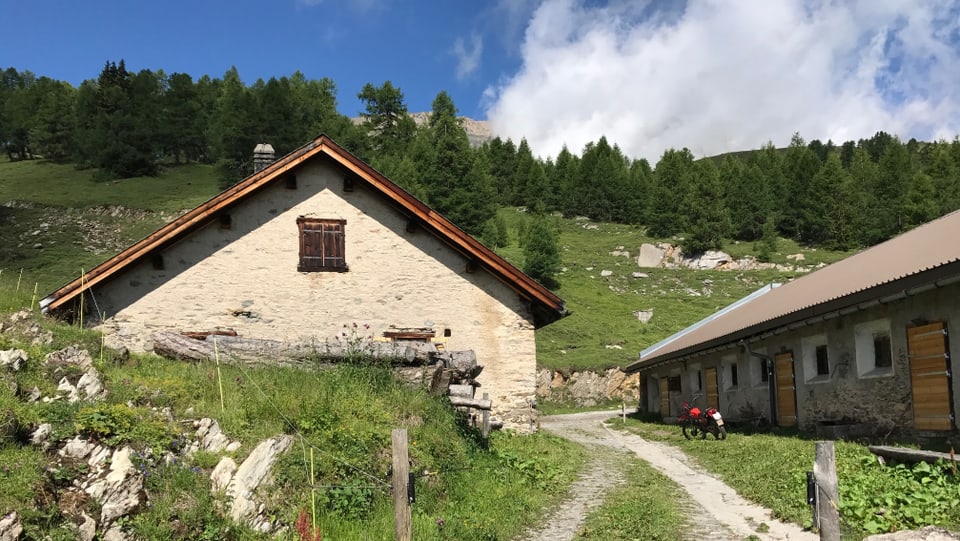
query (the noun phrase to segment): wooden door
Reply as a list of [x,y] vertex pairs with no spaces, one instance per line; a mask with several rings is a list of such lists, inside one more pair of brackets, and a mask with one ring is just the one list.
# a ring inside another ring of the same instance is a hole
[[705,368],[706,392],[706,403],[708,407],[719,409],[719,396],[717,372],[717,368]]
[[907,329],[908,347],[913,407],[916,430],[951,431],[953,418],[950,395],[950,368],[946,329],[943,322],[936,322]]
[[661,415],[665,417],[670,416],[669,384],[668,377],[660,377],[659,382],[660,387]]
[[792,352],[785,352],[775,355],[776,398],[777,402],[777,425],[783,427],[797,425],[795,380],[794,371],[794,363]]

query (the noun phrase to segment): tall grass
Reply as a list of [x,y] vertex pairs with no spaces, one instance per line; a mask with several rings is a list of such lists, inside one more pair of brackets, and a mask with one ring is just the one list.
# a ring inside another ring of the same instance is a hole
[[[861,444],[837,440],[835,444],[837,473],[840,490],[841,523],[845,539],[860,539],[868,534],[937,525],[952,528],[960,528],[960,480],[946,467],[931,467],[925,463],[916,468],[884,466]],[[645,438],[670,443],[695,459],[699,465],[731,486],[742,496],[772,510],[776,518],[807,527],[812,524],[812,511],[806,500],[806,472],[813,469],[815,443],[813,439],[793,434],[731,433],[726,441],[702,440],[685,440],[677,427],[628,419],[626,429]]]
[[[366,362],[321,370],[221,365],[219,378],[215,363],[184,363],[141,354],[125,359],[108,350],[99,360],[100,334],[94,331],[49,321],[35,312],[0,335],[0,348],[25,348],[29,358],[24,370],[0,374],[0,422],[14,423],[16,430],[0,431],[0,514],[16,510],[23,517],[26,538],[68,539],[71,535],[56,502],[59,494],[84,472],[75,467],[49,469],[49,459],[23,437],[41,422],[53,423],[54,440],[60,442],[78,433],[112,446],[130,445],[137,452],[135,462],[146,474],[150,504],[126,521],[126,527],[143,539],[259,539],[267,537],[222,519],[223,496],[211,495],[209,475],[221,456],[203,452],[168,463],[161,459],[167,451],[181,450],[194,428],[181,420],[214,417],[229,437],[242,443],[232,457],[239,463],[263,439],[284,433],[294,435],[296,445],[275,464],[273,488],[260,491],[276,521],[292,525],[302,510],[310,510],[316,494],[316,520],[326,539],[351,540],[392,539],[392,499],[389,492],[390,431],[398,426],[408,429],[412,470],[416,475],[417,502],[412,506],[415,539],[511,539],[561,498],[584,458],[581,448],[546,434],[523,436],[496,432],[486,444],[445,401],[396,381],[388,367]],[[57,372],[40,362],[48,352],[76,343],[91,352],[108,392],[103,402],[70,404],[63,401],[26,403],[12,390],[38,388],[43,396],[56,396],[57,381],[73,369],[66,367]],[[31,302],[32,290],[18,290],[5,271],[0,278],[0,320]],[[50,342],[33,340],[37,332],[50,333]],[[166,407],[176,418],[172,422],[160,413]]]

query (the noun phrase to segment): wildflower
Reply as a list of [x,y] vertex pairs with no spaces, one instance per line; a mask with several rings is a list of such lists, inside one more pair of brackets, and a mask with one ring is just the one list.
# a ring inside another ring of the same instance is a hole
[[441,517],[437,517],[436,519],[436,523],[439,529],[443,529],[444,528],[445,522],[443,518]]

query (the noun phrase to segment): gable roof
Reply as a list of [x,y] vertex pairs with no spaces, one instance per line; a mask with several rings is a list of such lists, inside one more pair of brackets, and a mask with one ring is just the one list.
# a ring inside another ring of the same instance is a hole
[[960,211],[955,211],[887,241],[757,296],[738,301],[733,308],[705,319],[672,337],[641,353],[639,360],[627,365],[627,372],[636,371],[715,348],[720,348],[779,329],[794,328],[898,299],[960,280],[960,245],[954,240],[960,229]]
[[320,159],[329,160],[388,200],[411,220],[490,273],[530,302],[536,326],[540,327],[567,315],[563,300],[483,245],[454,224],[327,137],[322,135],[283,157],[165,225],[153,233],[58,289],[40,302],[42,311],[56,313],[85,291],[109,279],[124,269],[188,235],[192,232],[216,219],[219,212],[234,205],[276,181],[282,182],[286,175],[309,160]]

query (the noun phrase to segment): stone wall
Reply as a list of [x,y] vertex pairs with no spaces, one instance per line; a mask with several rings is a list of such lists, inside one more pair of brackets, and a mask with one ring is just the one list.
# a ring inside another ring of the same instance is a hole
[[537,399],[551,402],[570,403],[587,407],[613,400],[635,401],[639,399],[639,392],[638,388],[639,374],[627,374],[618,368],[612,368],[603,372],[583,371],[554,371],[547,369],[539,369],[537,373]]

